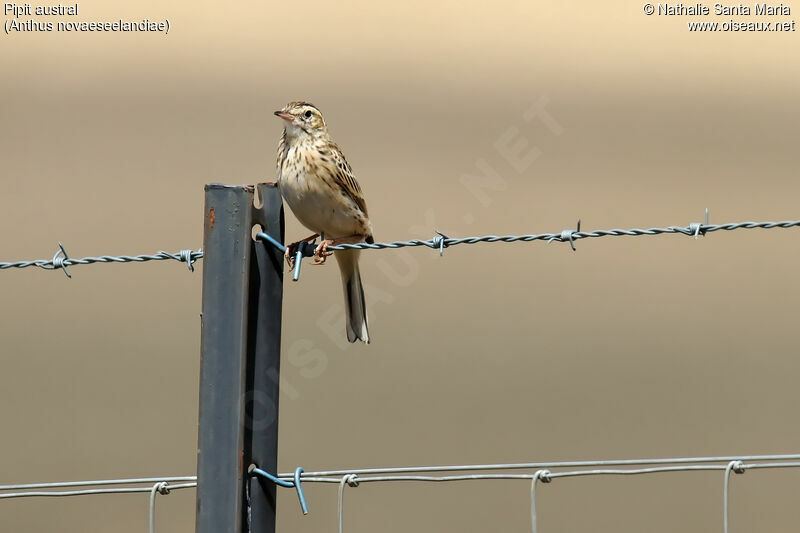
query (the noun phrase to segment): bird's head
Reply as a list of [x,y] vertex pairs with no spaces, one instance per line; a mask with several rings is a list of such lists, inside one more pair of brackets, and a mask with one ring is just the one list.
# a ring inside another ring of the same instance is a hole
[[285,131],[287,136],[294,137],[303,134],[313,135],[312,136],[326,132],[326,125],[320,111],[312,104],[305,102],[291,102],[280,110],[273,113],[285,121]]

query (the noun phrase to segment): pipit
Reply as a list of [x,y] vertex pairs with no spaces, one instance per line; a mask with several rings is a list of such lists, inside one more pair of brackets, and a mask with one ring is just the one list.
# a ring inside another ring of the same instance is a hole
[[[282,196],[298,220],[315,234],[302,241],[310,241],[321,235],[322,240],[315,250],[315,262],[322,263],[331,252],[326,251],[329,246],[347,243],[374,242],[366,204],[361,188],[342,152],[329,136],[326,123],[320,112],[314,105],[304,102],[291,102],[274,114],[285,121],[278,149],[278,185]],[[336,250],[335,257],[340,269],[345,299],[347,340],[352,343],[358,340],[370,343],[364,293],[358,265],[360,250]],[[290,246],[285,257],[290,260]]]

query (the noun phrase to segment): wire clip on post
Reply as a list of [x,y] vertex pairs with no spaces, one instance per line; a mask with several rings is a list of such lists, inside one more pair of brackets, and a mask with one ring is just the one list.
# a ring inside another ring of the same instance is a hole
[[295,282],[299,280],[301,266],[303,257],[310,257],[314,255],[314,251],[316,247],[316,242],[315,240],[311,242],[301,241],[298,245],[294,260],[294,266],[292,278]]
[[257,239],[263,240],[268,242],[272,245],[279,250],[285,254],[287,247],[274,238],[270,235],[264,232],[259,232],[256,236]]
[[288,488],[295,487],[303,514],[305,515],[309,512],[308,507],[301,483],[300,476],[304,471],[302,467],[298,467],[294,472],[293,481],[289,481],[283,480],[259,468],[253,464],[248,469],[248,473],[252,475],[256,475],[266,479],[274,483],[279,486]]
[[[300,241],[302,242],[297,243],[297,248],[293,260],[294,265],[292,278],[294,282],[299,280],[302,258],[307,257],[313,257],[316,246],[316,242]],[[286,253],[287,247],[266,233],[261,232],[256,235],[256,238],[267,242],[279,250],[283,253]]]

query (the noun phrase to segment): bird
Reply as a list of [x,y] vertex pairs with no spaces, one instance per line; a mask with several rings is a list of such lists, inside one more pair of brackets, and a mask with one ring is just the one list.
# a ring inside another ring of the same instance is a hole
[[[282,197],[297,219],[314,234],[286,248],[286,259],[291,263],[293,256],[292,252],[300,242],[310,242],[320,235],[321,241],[314,251],[315,263],[322,264],[329,255],[328,246],[363,242],[374,243],[373,232],[363,192],[341,150],[329,135],[326,122],[318,108],[309,102],[292,101],[273,114],[283,120],[284,129],[279,141],[277,163],[277,183]],[[366,304],[359,268],[360,249],[336,250],[334,255],[339,266],[344,293],[347,340],[352,343],[359,341],[370,344]]]

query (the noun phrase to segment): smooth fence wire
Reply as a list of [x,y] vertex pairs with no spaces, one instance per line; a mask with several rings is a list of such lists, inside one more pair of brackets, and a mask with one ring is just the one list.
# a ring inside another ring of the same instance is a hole
[[[156,494],[168,495],[174,490],[197,487],[197,476],[165,476],[163,477],[110,479],[63,482],[55,482],[12,484],[0,485],[0,500],[5,499],[35,497],[67,497],[108,494],[150,493],[148,511],[149,533],[155,533],[155,500]],[[70,488],[75,487],[91,487],[65,491],[41,490],[39,489]]]
[[[575,231],[570,229],[555,233],[526,234],[518,235],[489,235],[453,238],[438,232],[436,236],[428,240],[417,239],[377,243],[336,244],[327,247],[328,250],[345,250],[349,249],[372,250],[393,249],[422,246],[439,250],[441,255],[445,248],[462,244],[527,242],[537,241],[555,242],[567,242],[575,251],[575,242],[581,239],[607,237],[638,236],[653,236],[663,234],[680,234],[696,237],[720,230],[730,231],[742,229],[766,229],[789,228],[800,226],[800,219],[774,222],[737,222],[721,224],[713,224],[696,222],[685,226],[673,226],[663,227],[580,231],[580,220]],[[18,268],[37,267],[49,270],[61,270],[69,277],[68,266],[98,263],[138,263],[150,261],[173,260],[186,263],[189,269],[193,271],[193,264],[204,256],[203,250],[183,250],[173,253],[161,251],[154,254],[88,257],[78,258],[69,257],[63,245],[59,242],[59,249],[51,259],[42,259],[5,262],[0,262],[0,270]],[[259,233],[257,237],[272,244],[282,252],[286,252],[286,247],[265,233]],[[301,255],[308,256],[312,255],[312,250],[306,246]]]
[[[530,480],[530,512],[532,533],[537,533],[536,487],[538,483],[550,483],[559,478],[573,478],[591,476],[626,476],[703,471],[723,471],[723,533],[729,533],[729,491],[731,472],[741,474],[751,469],[800,468],[800,454],[784,454],[780,455],[727,456],[707,457],[555,462],[547,463],[507,463],[499,464],[398,467],[321,471],[304,473],[301,477],[303,482],[338,483],[338,532],[343,533],[343,494],[345,485],[357,488],[361,483],[378,482],[452,482],[482,480]],[[535,472],[516,473],[512,472],[495,473],[483,472],[489,470],[531,470],[535,468]],[[279,474],[276,478],[284,483],[289,476],[296,478],[296,474]],[[443,472],[449,475],[429,475],[422,472]],[[611,466],[625,466],[642,468],[607,468]]]
[[[313,471],[305,472],[300,467],[291,473],[273,475],[254,467],[249,469],[250,475],[257,475],[277,485],[299,489],[300,481],[304,483],[338,483],[337,528],[339,533],[343,533],[344,499],[344,486],[357,487],[364,483],[418,482],[444,483],[483,480],[524,480],[530,483],[530,512],[532,533],[537,533],[536,491],[539,483],[550,483],[559,479],[595,476],[630,476],[705,471],[723,472],[722,498],[723,532],[727,533],[729,526],[729,492],[731,473],[741,474],[752,469],[800,468],[800,454],[781,454],[777,455],[756,455],[604,460],[416,466]],[[197,476],[157,477],[14,484],[0,485],[0,499],[31,497],[58,497],[129,493],[149,493],[149,531],[155,533],[155,502],[157,494],[167,495],[173,490],[197,487]],[[74,488],[68,491],[50,490],[62,488]],[[302,492],[297,490],[303,504]]]

